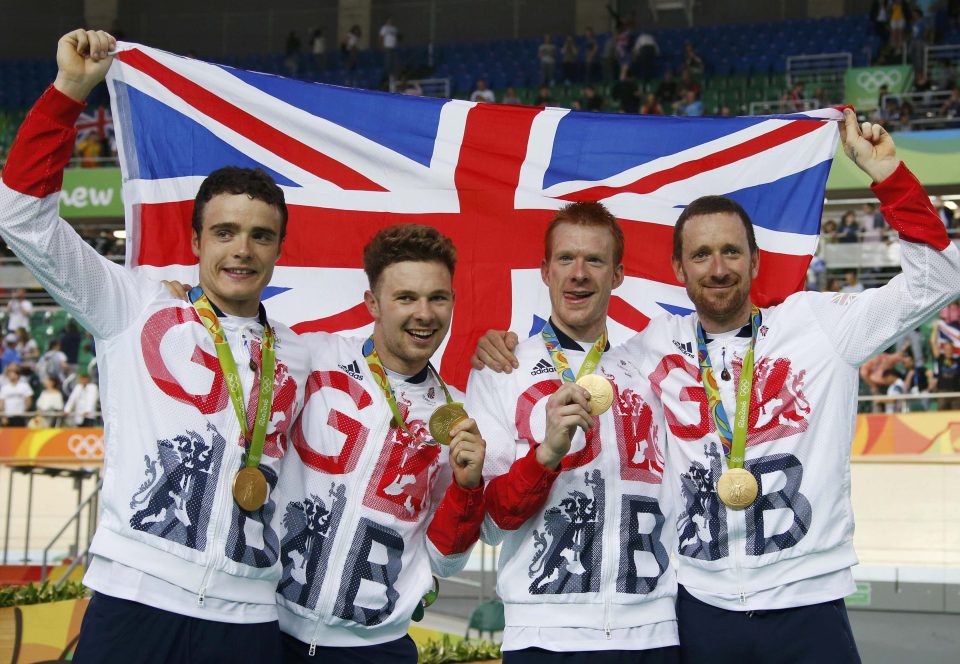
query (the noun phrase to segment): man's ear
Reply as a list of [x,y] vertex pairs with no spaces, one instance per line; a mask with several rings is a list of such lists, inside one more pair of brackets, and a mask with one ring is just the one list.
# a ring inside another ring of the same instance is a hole
[[371,316],[375,321],[379,321],[379,307],[375,296],[371,290],[366,290],[364,293],[364,302]]
[[191,245],[192,251],[195,257],[200,258],[200,236],[196,229],[192,229]]
[[759,250],[752,252],[751,257],[751,279],[755,279],[759,272],[760,257]]
[[680,260],[674,258],[671,260],[674,273],[678,281],[682,284],[686,284],[686,277]]

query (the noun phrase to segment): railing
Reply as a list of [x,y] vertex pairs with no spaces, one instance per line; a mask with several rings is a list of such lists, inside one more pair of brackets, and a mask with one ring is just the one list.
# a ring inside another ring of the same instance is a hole
[[811,55],[788,56],[786,60],[786,77],[787,85],[791,87],[798,82],[822,84],[824,83],[836,85],[842,83],[846,72],[852,65],[852,54],[848,52],[840,52]]
[[924,50],[924,71],[928,80],[935,82],[940,79],[941,70],[943,62],[949,62],[955,67],[960,61],[960,44],[950,44],[946,45],[936,45],[926,46]]
[[819,99],[815,98],[806,98],[795,100],[789,100],[782,98],[773,100],[754,101],[749,103],[749,115],[765,115],[772,114],[801,112],[813,110],[821,108],[821,103]]
[[419,91],[419,96],[442,98],[450,98],[451,94],[451,83],[449,78],[434,78],[410,80],[405,81],[407,87],[401,90],[401,84],[405,82],[392,76],[390,77],[390,91],[396,93],[404,93],[408,91],[412,88]]
[[[95,490],[79,504],[73,514],[53,537],[43,551],[41,570],[41,583],[47,579],[48,561],[50,551],[60,537],[75,521],[74,552],[73,559],[61,578],[55,582],[54,587],[59,588],[82,561],[86,564],[97,520],[97,508],[99,496],[103,481],[99,476],[99,468],[94,472],[97,479]],[[79,552],[80,532],[80,519],[85,509],[88,511],[86,540],[86,547],[82,553]]]
[[[902,108],[907,103],[912,107],[913,111],[909,120],[910,129],[923,127],[928,128],[941,128],[949,126],[960,126],[960,118],[951,118],[941,115],[940,110],[946,100],[950,98],[951,92],[947,90],[937,91],[886,94],[881,99],[881,108],[885,108],[888,99],[896,100],[898,109]],[[895,125],[892,129],[898,129]],[[908,130],[901,127],[900,130]]]

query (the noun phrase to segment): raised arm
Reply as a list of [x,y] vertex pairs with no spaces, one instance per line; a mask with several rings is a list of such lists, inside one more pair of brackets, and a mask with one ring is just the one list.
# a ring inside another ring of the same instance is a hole
[[935,313],[960,293],[960,251],[950,240],[943,225],[922,186],[896,155],[895,145],[888,132],[878,125],[866,122],[859,126],[852,111],[846,109],[841,133],[845,152],[874,182],[871,188],[880,200],[882,215],[900,236],[902,273],[881,288],[869,289],[855,296],[825,295],[810,299],[813,316],[840,356],[851,364],[860,364]]
[[116,45],[113,37],[102,31],[76,30],[59,39],[57,51],[58,73],[54,84],[46,90],[27,116],[10,150],[0,184],[0,235],[52,296],[78,319],[81,324],[100,338],[109,338],[123,329],[141,309],[144,296],[131,272],[99,255],[64,221],[58,217],[58,203],[64,170],[72,155],[76,133],[74,125],[84,106],[83,99],[104,77],[112,59],[107,52]]

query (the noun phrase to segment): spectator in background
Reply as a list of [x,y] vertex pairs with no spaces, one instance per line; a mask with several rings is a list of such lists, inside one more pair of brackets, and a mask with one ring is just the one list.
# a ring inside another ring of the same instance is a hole
[[551,86],[555,83],[555,70],[557,51],[550,34],[545,34],[542,42],[538,48],[538,58],[540,66],[540,85]]
[[569,85],[578,79],[577,70],[579,62],[579,48],[573,35],[567,35],[561,49],[562,71],[565,85]]
[[313,59],[315,69],[319,72],[325,71],[327,67],[326,62],[326,46],[323,28],[315,28],[311,34],[311,38],[310,47]]
[[836,241],[836,238],[838,226],[835,220],[830,219],[825,222],[821,230],[821,239],[826,243],[832,243]]
[[37,343],[31,336],[27,328],[21,327],[15,332],[17,340],[16,349],[21,358],[21,366],[26,367],[33,371],[36,362],[39,358],[39,348]]
[[[950,341],[941,340],[932,347],[935,360],[934,370],[935,386],[933,391],[939,393],[960,392],[960,362],[957,358],[954,345]],[[938,400],[938,410],[960,410],[960,398],[953,397]]]
[[896,397],[902,397],[906,392],[906,386],[903,374],[895,368],[889,368],[884,371],[883,377],[888,383],[886,390],[886,395],[893,398],[882,402],[884,406],[884,413],[890,414],[906,412],[906,402]]
[[299,72],[299,61],[302,44],[300,39],[295,30],[291,30],[288,34],[285,44],[285,56],[284,65],[289,76],[294,78],[298,76]]
[[598,50],[598,44],[592,27],[586,27],[584,35],[584,82],[590,83],[596,80],[599,74]]
[[841,288],[841,282],[839,278],[835,277],[831,277],[827,280],[827,284],[823,292],[839,292]]
[[71,318],[66,324],[60,336],[60,341],[61,349],[67,358],[67,362],[70,367],[75,367],[78,361],[80,346],[83,340],[83,336],[75,320]]
[[56,426],[60,417],[63,412],[65,404],[59,381],[51,377],[47,377],[43,379],[43,389],[37,399],[36,405],[37,415],[42,421],[31,423],[32,428],[46,428],[52,425]]
[[[904,382],[907,392],[914,395],[928,394],[933,383],[933,378],[929,369],[925,366],[921,364],[918,365],[912,353],[906,353],[903,360],[904,372]],[[908,401],[905,410],[929,410],[929,400],[925,399]]]
[[17,364],[12,363],[5,366],[4,371],[5,382],[0,387],[0,425],[11,427],[22,427],[26,425],[27,418],[26,414],[31,408],[33,396],[33,391],[26,379],[21,376],[19,368]]
[[60,350],[61,344],[58,339],[50,339],[47,352],[37,361],[36,373],[42,381],[48,378],[55,380],[60,385],[66,376],[67,364],[67,356]]
[[854,270],[847,270],[844,275],[845,283],[840,290],[841,293],[859,293],[863,292],[864,288],[863,284],[859,280],[857,272]]
[[886,95],[883,99],[881,105],[871,113],[870,119],[873,123],[878,124],[891,132],[899,120],[899,108],[897,100],[890,95]]
[[358,82],[356,72],[358,60],[359,47],[362,36],[362,31],[359,25],[355,24],[350,29],[341,45],[342,54],[345,58],[344,67],[346,71],[346,85],[356,87]]
[[398,28],[394,25],[391,17],[388,17],[379,31],[379,35],[380,45],[383,51],[384,57],[384,72],[389,77],[395,75],[398,67],[398,62],[396,56],[398,43],[400,34]]
[[615,37],[611,36],[605,40],[603,45],[601,63],[603,81],[606,83],[613,81],[619,69],[616,54],[616,47],[617,41]]
[[686,41],[684,45],[684,58],[683,65],[693,79],[697,80],[701,80],[705,71],[705,63],[702,57],[696,51],[692,42]]
[[653,93],[647,93],[643,104],[640,109],[640,114],[645,115],[664,115],[663,109],[655,94]]
[[667,69],[664,74],[663,78],[658,85],[656,93],[658,101],[665,108],[672,108],[674,104],[679,98],[679,90],[677,82],[674,78],[672,70]]
[[787,91],[781,99],[781,111],[790,113],[795,112],[800,112],[804,110],[805,88],[805,84],[802,80],[796,82],[791,89]]
[[948,119],[954,119],[960,117],[960,87],[953,85],[950,96],[942,103],[940,110],[940,115]]
[[74,426],[89,427],[99,426],[99,418],[97,414],[99,410],[99,393],[98,386],[90,380],[90,376],[83,372],[78,375],[77,381],[63,409],[66,414],[70,416],[70,421]]
[[[859,369],[860,377],[866,385],[870,394],[875,396],[886,394],[888,388],[896,379],[886,372],[893,368],[904,359],[902,353],[891,351],[881,353],[867,360]],[[871,410],[878,413],[882,410],[880,402],[874,402]]]
[[502,99],[501,103],[506,104],[518,105],[523,104],[521,100],[517,95],[515,90],[512,86],[506,88],[504,95]]
[[552,105],[556,102],[552,96],[549,86],[541,85],[538,91],[538,93],[534,100],[534,106],[548,106]]
[[866,241],[879,241],[883,236],[886,227],[886,223],[882,215],[877,209],[875,204],[868,202],[863,205],[859,223],[863,233],[863,239]]
[[481,78],[476,81],[475,89],[470,96],[470,101],[474,102],[495,103],[496,100],[493,91],[487,88],[487,84],[485,80]]
[[19,366],[22,360],[20,354],[16,351],[17,341],[17,337],[15,333],[8,333],[4,339],[4,345],[2,354],[0,354],[0,371],[5,371],[8,366]]
[[913,105],[908,101],[904,101],[899,110],[897,120],[893,127],[893,131],[904,132],[912,131],[913,111]]
[[890,45],[897,53],[901,52],[903,44],[903,37],[906,24],[906,18],[904,5],[902,0],[892,0],[888,9],[889,15]]
[[581,108],[586,111],[593,112],[599,112],[603,110],[605,105],[605,98],[596,92],[593,86],[588,84],[583,89],[583,96],[581,100]]
[[33,311],[33,305],[30,301],[26,299],[26,291],[22,288],[17,288],[10,300],[6,303],[7,321],[7,331],[14,332],[21,327],[30,328],[30,318]]
[[858,242],[860,228],[855,218],[855,214],[851,209],[842,216],[839,228],[837,230],[837,243],[854,243]]
[[681,76],[678,87],[681,100],[685,97],[686,93],[691,91],[699,98],[701,91],[701,87],[699,82],[693,78],[688,68],[684,67],[681,71]]
[[[954,210],[945,203],[942,199],[938,197],[934,200],[934,205],[940,218],[948,232],[955,228],[957,219]],[[955,203],[950,204],[955,207]]]
[[95,130],[91,130],[81,139],[76,143],[76,152],[80,160],[80,164],[82,168],[94,168],[98,166],[102,157],[106,156],[103,150],[103,144],[99,132]]
[[618,102],[620,107],[620,112],[625,113],[634,114],[638,113],[640,104],[640,87],[629,67],[624,67],[621,71],[621,78],[615,86],[612,93],[614,97]]
[[635,41],[633,48],[633,55],[636,74],[639,80],[645,83],[655,78],[660,51],[659,47],[653,35],[648,32],[641,30]]
[[704,107],[702,102],[698,97],[697,93],[692,90],[688,90],[684,92],[684,99],[677,107],[677,115],[693,117],[698,117],[704,115]]

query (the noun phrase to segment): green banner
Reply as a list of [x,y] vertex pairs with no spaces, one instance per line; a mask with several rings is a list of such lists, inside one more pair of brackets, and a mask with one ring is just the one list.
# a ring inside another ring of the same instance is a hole
[[60,198],[60,215],[67,219],[89,217],[123,217],[123,206],[121,198],[121,176],[119,168],[71,168],[64,171],[64,180]]
[[[926,188],[940,185],[955,186],[960,185],[960,130],[931,130],[931,131],[892,133],[898,155]],[[868,190],[871,180],[842,152],[842,147],[838,147],[831,169],[826,187],[828,194],[832,191],[861,189]],[[863,195],[869,195],[867,190]]]
[[888,93],[900,93],[908,91],[912,82],[912,68],[908,65],[865,67],[851,68],[846,71],[845,78],[845,102],[851,104],[859,111],[872,111],[878,107],[881,86],[886,85]]

